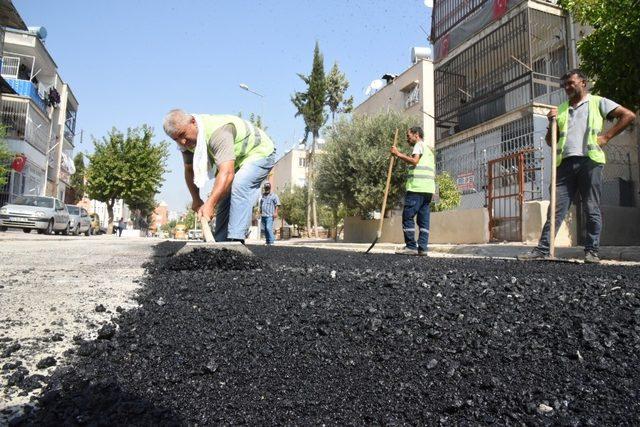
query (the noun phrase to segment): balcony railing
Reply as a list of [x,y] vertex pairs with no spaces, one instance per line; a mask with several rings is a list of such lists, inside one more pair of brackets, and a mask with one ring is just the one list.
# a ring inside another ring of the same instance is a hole
[[29,108],[29,103],[24,101],[19,100],[3,99],[0,104],[0,122],[7,127],[7,138],[24,139],[42,153],[46,153],[49,143],[50,124],[31,108]]
[[44,100],[40,96],[36,87],[33,83],[27,80],[23,80],[10,78],[5,78],[8,84],[15,90],[18,95],[29,97],[40,108],[42,112],[46,114],[46,106]]

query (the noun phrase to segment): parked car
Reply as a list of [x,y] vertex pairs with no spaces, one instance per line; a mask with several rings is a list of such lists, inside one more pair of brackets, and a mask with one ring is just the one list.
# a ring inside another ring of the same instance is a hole
[[3,206],[0,210],[0,231],[5,231],[9,228],[20,228],[26,233],[30,233],[33,228],[37,230],[39,234],[44,234],[61,233],[68,234],[70,229],[70,221],[69,214],[64,204],[59,199],[52,197],[23,195],[25,196],[18,196],[13,203]]
[[202,240],[203,236],[202,231],[201,229],[192,229],[188,231],[188,239],[191,240]]
[[75,235],[84,234],[88,237],[91,233],[91,221],[88,213],[85,209],[78,206],[71,205],[67,205],[67,209],[69,213],[70,219],[70,226],[71,232]]
[[106,234],[106,228],[102,227],[101,228],[100,218],[98,214],[97,213],[93,213],[89,215],[89,216],[91,223],[91,234],[96,235],[102,234]]

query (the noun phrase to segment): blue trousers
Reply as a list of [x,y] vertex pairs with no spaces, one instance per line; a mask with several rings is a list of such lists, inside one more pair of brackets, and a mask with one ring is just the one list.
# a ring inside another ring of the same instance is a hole
[[274,220],[273,216],[262,216],[261,219],[262,225],[265,231],[266,243],[267,244],[273,244],[275,241],[275,234],[273,228],[273,220]]
[[[421,252],[426,252],[428,244],[430,219],[430,203],[433,195],[430,193],[419,193],[407,191],[405,197],[403,213],[403,229],[405,244],[408,249],[416,250],[417,249]],[[415,238],[415,229],[416,223],[413,218],[416,217],[419,230],[419,235],[417,245]]]
[[230,193],[219,202],[217,207],[215,232],[214,237],[217,242],[230,240],[244,240],[247,236],[251,222],[252,210],[260,190],[260,185],[267,177],[274,164],[275,156],[275,151],[269,157],[246,162],[235,174]]
[[[589,158],[576,156],[565,158],[557,169],[556,188],[555,232],[557,233],[576,193],[580,193],[586,215],[586,227],[587,235],[585,245],[585,251],[592,251],[597,253],[599,249],[599,241],[602,224],[600,205],[603,165],[595,162]],[[543,228],[537,249],[542,252],[548,254],[550,250],[550,208],[547,214],[547,220]]]

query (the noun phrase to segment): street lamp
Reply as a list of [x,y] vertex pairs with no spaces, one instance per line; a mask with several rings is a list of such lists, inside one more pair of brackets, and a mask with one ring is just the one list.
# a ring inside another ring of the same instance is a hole
[[238,86],[244,90],[245,90],[261,97],[262,98],[264,98],[265,97],[261,94],[251,89],[247,84],[243,83],[242,83]]
[[251,89],[248,85],[244,83],[240,83],[239,86],[242,89],[258,96],[261,98],[261,117],[264,121],[264,110],[265,98],[262,94]]

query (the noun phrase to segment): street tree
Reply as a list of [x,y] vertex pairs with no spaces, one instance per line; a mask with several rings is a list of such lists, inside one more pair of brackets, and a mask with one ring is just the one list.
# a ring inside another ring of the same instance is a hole
[[73,204],[75,204],[82,200],[86,190],[85,184],[85,180],[86,168],[84,162],[84,153],[77,153],[74,159],[75,172],[71,175],[70,180],[70,184],[73,191]]
[[[318,188],[322,189],[323,200],[334,208],[340,204],[344,205],[344,212],[352,212],[364,217],[381,208],[390,156],[389,150],[393,142],[395,129],[399,129],[399,138],[398,145],[402,151],[408,152],[410,148],[405,141],[405,135],[408,128],[414,125],[414,120],[392,112],[372,116],[361,116],[348,119],[342,118],[329,130],[323,156],[320,161],[318,171]],[[395,162],[387,204],[389,209],[398,205],[404,193],[406,166],[405,162]]]
[[113,207],[117,199],[121,199],[129,205],[150,201],[159,191],[166,171],[166,161],[168,154],[166,142],[152,144],[153,130],[144,124],[141,128],[128,129],[126,135],[114,128],[101,140],[94,140],[95,149],[93,154],[89,156],[90,163],[87,169],[87,192],[90,198],[107,203],[109,221],[108,232],[112,233],[113,215]]
[[304,120],[306,128],[312,135],[312,141],[310,150],[308,150],[307,163],[307,176],[308,198],[307,221],[307,230],[311,229],[311,217],[313,220],[313,225],[314,235],[318,238],[317,227],[318,223],[317,216],[317,210],[314,189],[314,184],[315,176],[314,171],[315,153],[320,130],[329,117],[325,113],[325,109],[327,93],[327,83],[325,78],[323,54],[320,51],[318,42],[316,42],[313,60],[312,70],[310,75],[298,74],[307,87],[306,91],[299,92],[295,92],[291,100],[297,110],[295,117],[302,116]]
[[581,24],[590,26],[593,30],[577,43],[581,62],[580,66],[590,79],[594,79],[593,92],[611,98],[634,111],[640,111],[640,2],[636,0],[560,0],[560,4],[574,16]]
[[304,227],[307,219],[307,188],[295,186],[291,187],[287,186],[280,195],[281,206],[279,210],[281,216],[288,224],[299,227]]
[[[267,128],[266,124],[264,124],[263,119],[260,115],[254,113],[250,113],[248,120],[250,123],[266,132]],[[244,113],[240,112],[237,115],[238,117],[243,118],[243,114]]]
[[196,225],[196,221],[197,217],[196,212],[191,209],[191,205],[189,204],[183,221],[186,226],[188,230],[193,229],[194,229]]
[[332,123],[334,123],[336,113],[350,113],[353,109],[353,95],[345,99],[344,95],[349,86],[349,83],[344,73],[339,70],[338,63],[335,61],[330,73],[326,76],[327,96],[327,105],[331,113]]
[[438,212],[455,209],[460,205],[461,199],[461,194],[454,179],[447,172],[443,172],[438,174],[435,179],[438,190],[439,200],[431,203],[431,212]]
[[10,162],[14,154],[8,150],[5,138],[6,134],[6,129],[4,126],[0,126],[0,187],[4,186],[8,181],[8,174],[10,170]]

